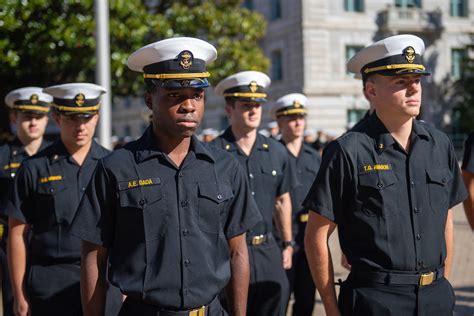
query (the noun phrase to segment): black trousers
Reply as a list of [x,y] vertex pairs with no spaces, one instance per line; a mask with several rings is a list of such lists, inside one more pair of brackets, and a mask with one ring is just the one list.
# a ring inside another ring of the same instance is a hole
[[273,238],[262,244],[257,246],[248,245],[250,264],[250,281],[247,308],[247,316],[282,316],[286,315],[286,309],[289,296],[289,284],[288,279],[282,265],[282,257],[281,250]]
[[374,315],[395,316],[444,316],[453,315],[455,300],[455,295],[453,289],[448,281],[444,277],[438,280],[429,285],[421,287],[414,285],[400,285],[368,284],[370,283],[363,284],[351,280],[350,276],[341,286],[339,297],[339,308],[342,316],[353,315],[360,315],[369,316]]
[[33,315],[55,315],[64,315],[77,316],[82,315],[82,311],[80,291],[80,264],[61,264],[45,265],[33,264],[29,266],[26,285],[28,298],[30,303],[30,307]]
[[293,255],[292,259],[293,263],[292,269],[287,271],[290,287],[290,293],[294,292],[294,302],[292,311],[292,315],[297,316],[311,316],[312,314],[315,303],[315,293],[316,289],[311,274],[305,252],[302,248],[298,248]]

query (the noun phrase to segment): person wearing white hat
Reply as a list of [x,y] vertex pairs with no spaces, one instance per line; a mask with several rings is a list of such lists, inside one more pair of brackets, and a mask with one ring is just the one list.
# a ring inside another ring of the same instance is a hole
[[292,168],[294,174],[298,183],[291,187],[290,194],[293,212],[292,225],[293,238],[295,241],[295,248],[292,259],[293,265],[287,273],[290,284],[290,291],[294,293],[294,303],[292,307],[292,315],[311,316],[315,302],[315,287],[310,274],[309,268],[304,249],[304,234],[306,225],[308,218],[308,210],[301,205],[308,192],[318,172],[321,160],[319,153],[308,144],[304,143],[303,136],[305,131],[308,100],[305,95],[298,93],[292,93],[283,96],[275,102],[274,110],[279,129],[281,133],[281,138],[280,142],[286,147]]
[[100,95],[106,91],[98,85],[85,83],[69,83],[46,88],[42,91],[52,96],[53,117],[60,130],[60,139],[33,157],[24,162],[19,169],[10,192],[8,208],[10,231],[8,243],[9,261],[14,297],[14,315],[82,315],[80,292],[80,262],[81,242],[67,233],[77,208],[99,159],[109,152],[93,140],[100,104]]
[[[290,269],[294,243],[292,239],[291,226],[291,203],[289,193],[292,178],[290,173],[289,158],[284,147],[274,139],[263,136],[257,130],[261,122],[262,110],[262,104],[266,102],[267,95],[265,90],[270,84],[271,80],[266,74],[256,71],[244,71],[232,75],[219,82],[215,89],[216,94],[225,98],[225,109],[229,117],[230,125],[221,136],[214,141],[215,146],[226,150],[237,158],[246,172],[250,185],[250,189],[262,216],[262,221],[247,232],[247,239],[250,255],[251,274],[247,315],[285,315],[289,294],[289,285],[284,269]],[[281,250],[273,233],[274,229],[273,218],[282,241]]]
[[275,138],[273,139],[279,140],[280,138],[280,133],[278,125],[276,121],[272,121],[267,124],[267,127],[270,134],[270,137]]
[[51,96],[42,92],[42,88],[36,87],[27,87],[14,90],[8,93],[5,99],[5,104],[10,108],[11,114],[11,120],[16,129],[15,139],[12,141],[0,146],[0,235],[1,278],[3,305],[3,311],[6,316],[13,315],[12,305],[13,299],[9,275],[6,252],[6,248],[8,231],[6,209],[6,201],[8,192],[16,172],[23,160],[33,155],[37,152],[45,148],[49,143],[43,139],[48,120],[49,105],[52,99]]
[[219,134],[218,131],[213,128],[207,128],[202,131],[200,136],[201,136],[203,142],[208,143],[215,139],[218,135]]
[[[305,246],[313,277],[328,315],[452,315],[455,302],[453,290],[448,281],[452,257],[452,232],[453,226],[451,208],[466,198],[466,192],[451,141],[446,135],[424,122],[416,119],[420,112],[422,91],[422,76],[429,75],[422,58],[425,49],[423,39],[409,34],[388,37],[368,46],[355,55],[348,63],[348,69],[363,80],[364,94],[375,110],[373,114],[326,147],[318,175],[304,203],[311,210],[306,231]],[[327,241],[337,225],[342,250],[352,268],[348,278],[342,282],[338,302],[335,294],[333,270]]]
[[72,234],[83,240],[83,278],[81,282],[85,314],[103,314],[106,267],[111,282],[120,288],[126,297],[119,315],[204,315],[213,316],[226,315],[217,297],[225,288],[230,299],[230,314],[244,315],[247,296],[249,271],[245,232],[260,219],[249,192],[245,176],[237,161],[224,152],[199,141],[195,135],[204,114],[204,89],[208,86],[206,65],[216,59],[216,49],[210,44],[197,38],[179,37],[159,41],[148,45],[131,54],[128,60],[128,68],[143,73],[147,90],[145,94],[146,105],[152,112],[152,123],[140,139],[131,142],[102,160],[82,202],[71,230]]

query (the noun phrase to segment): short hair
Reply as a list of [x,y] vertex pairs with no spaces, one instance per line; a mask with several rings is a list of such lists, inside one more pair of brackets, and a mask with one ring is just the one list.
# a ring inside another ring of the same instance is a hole
[[146,92],[151,94],[155,92],[156,88],[157,88],[152,79],[145,79],[145,88]]

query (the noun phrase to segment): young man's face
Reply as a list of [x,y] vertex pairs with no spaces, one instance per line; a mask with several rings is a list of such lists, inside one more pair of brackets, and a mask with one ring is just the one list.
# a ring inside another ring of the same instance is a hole
[[366,92],[370,100],[375,106],[376,113],[390,117],[408,117],[416,117],[420,112],[422,91],[421,82],[421,75],[409,75],[391,76],[373,75],[366,84]]
[[77,147],[82,147],[91,143],[94,136],[95,131],[99,117],[99,113],[88,117],[84,117],[79,115],[66,115],[54,113],[54,118],[60,129],[60,135],[62,140],[65,145]]
[[23,139],[27,139],[31,141],[43,137],[48,121],[48,116],[45,114],[38,114],[26,112],[15,112],[13,116],[13,121],[16,126],[19,137]]
[[230,117],[230,121],[231,125],[245,131],[250,130],[257,129],[260,125],[262,113],[262,108],[260,103],[236,100],[233,104],[226,104],[226,110]]
[[280,116],[277,120],[278,124],[280,128],[280,131],[284,139],[285,138],[293,139],[295,138],[302,137],[304,133],[305,127],[305,115],[286,115],[284,116]]
[[153,111],[153,126],[154,130],[174,137],[178,136],[185,137],[189,137],[193,135],[200,124],[203,116],[205,107],[204,96],[204,89],[198,88],[167,88],[157,87],[151,92],[146,92],[145,99],[147,106]]

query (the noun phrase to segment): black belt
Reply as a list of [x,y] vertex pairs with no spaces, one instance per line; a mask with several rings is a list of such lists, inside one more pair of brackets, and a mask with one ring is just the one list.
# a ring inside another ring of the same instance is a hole
[[187,310],[168,310],[159,306],[154,305],[132,297],[128,296],[126,299],[126,303],[123,304],[128,304],[131,309],[135,306],[137,307],[136,310],[145,312],[145,315],[166,316],[206,316],[210,315],[210,311],[214,309],[220,309],[220,303],[217,297],[212,300],[209,304]]
[[428,285],[444,276],[444,267],[441,267],[434,270],[423,273],[419,272],[415,273],[405,273],[398,271],[380,271],[366,270],[358,269],[353,267],[349,277],[351,279],[369,282],[378,283],[389,285],[413,285],[424,286]]
[[250,245],[254,246],[258,246],[265,243],[273,238],[273,234],[271,233],[267,233],[269,234],[252,235],[248,235],[246,236],[247,244]]

